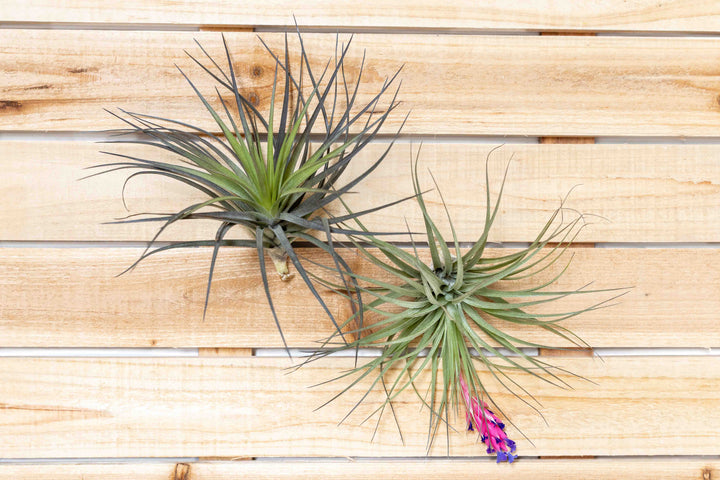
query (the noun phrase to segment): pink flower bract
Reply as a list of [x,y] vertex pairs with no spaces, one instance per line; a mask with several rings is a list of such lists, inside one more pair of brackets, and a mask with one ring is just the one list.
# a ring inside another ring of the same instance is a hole
[[466,407],[466,417],[469,431],[477,431],[481,434],[481,439],[487,446],[487,454],[496,453],[498,462],[507,460],[511,464],[518,455],[514,455],[516,449],[516,445],[514,441],[509,439],[504,430],[505,426],[494,413],[490,410],[485,402],[481,402],[477,396],[471,396],[467,385],[463,377],[459,375],[459,380],[463,397]]

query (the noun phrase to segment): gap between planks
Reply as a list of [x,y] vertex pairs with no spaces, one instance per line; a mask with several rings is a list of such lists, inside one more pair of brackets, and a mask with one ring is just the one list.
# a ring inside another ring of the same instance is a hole
[[209,26],[200,26],[198,31],[207,32],[254,32],[257,30],[253,27],[235,26],[213,26],[207,25]]

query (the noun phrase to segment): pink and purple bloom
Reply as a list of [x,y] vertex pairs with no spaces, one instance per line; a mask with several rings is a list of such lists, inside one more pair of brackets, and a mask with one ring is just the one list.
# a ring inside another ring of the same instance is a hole
[[463,397],[466,407],[466,418],[469,431],[478,431],[481,436],[481,441],[487,445],[487,454],[497,453],[497,462],[507,461],[511,464],[518,455],[514,455],[516,449],[516,445],[514,441],[509,439],[504,430],[505,426],[494,413],[490,410],[485,402],[481,402],[476,395],[471,397],[467,384],[461,375],[459,379]]

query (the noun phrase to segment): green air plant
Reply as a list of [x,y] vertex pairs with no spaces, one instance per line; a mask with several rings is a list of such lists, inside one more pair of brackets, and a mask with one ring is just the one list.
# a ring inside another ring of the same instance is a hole
[[[495,453],[498,461],[514,461],[516,449],[515,442],[509,439],[499,416],[489,409],[489,402],[500,415],[504,415],[481,381],[478,369],[485,372],[539,413],[534,399],[513,376],[513,372],[523,372],[564,388],[570,387],[557,373],[569,373],[525,351],[529,348],[557,348],[517,337],[507,332],[507,326],[520,325],[552,333],[577,346],[588,345],[561,325],[561,321],[606,306],[618,295],[580,310],[549,313],[530,313],[536,307],[570,296],[618,290],[589,290],[587,285],[576,290],[554,291],[547,290],[567,269],[569,262],[555,275],[528,288],[528,280],[557,263],[585,224],[584,215],[564,221],[564,200],[528,247],[499,256],[487,254],[489,232],[497,216],[503,188],[499,192],[495,207],[491,203],[489,179],[486,165],[486,204],[484,229],[476,243],[463,250],[451,222],[452,241],[446,240],[429,214],[419,184],[416,159],[413,174],[414,191],[424,219],[430,260],[428,265],[414,241],[410,250],[371,236],[355,237],[353,241],[361,255],[376,268],[377,274],[350,273],[367,298],[359,308],[377,320],[348,331],[358,338],[351,343],[334,347],[336,334],[325,340],[324,348],[308,358],[307,363],[342,349],[367,347],[380,348],[380,355],[332,380],[350,379],[349,383],[329,403],[364,381],[371,385],[348,416],[358,407],[373,389],[381,387],[385,399],[366,420],[376,415],[378,423],[388,405],[394,415],[392,401],[410,387],[429,411],[428,452],[442,423],[450,433],[449,414],[464,405],[468,430],[477,432],[489,453]],[[424,372],[429,371],[430,385],[423,393],[416,383]],[[347,295],[340,284],[328,285],[342,295]],[[342,325],[354,325],[360,311]]]
[[[264,261],[266,252],[273,261],[278,274],[284,279],[289,279],[288,258],[341,334],[336,321],[315,287],[292,245],[298,241],[319,245],[330,254],[335,269],[343,279],[350,278],[348,265],[336,251],[333,240],[336,235],[366,235],[362,231],[344,229],[343,223],[384,207],[382,206],[338,217],[327,212],[327,206],[349,192],[382,163],[392,145],[353,177],[340,179],[348,165],[376,136],[397,106],[397,70],[363,105],[359,102],[365,55],[351,82],[345,64],[352,37],[345,45],[336,40],[335,52],[319,75],[312,68],[301,34],[298,29],[299,59],[291,63],[286,33],[284,59],[260,39],[275,64],[268,114],[263,114],[242,92],[224,35],[223,40],[227,67],[223,69],[197,41],[206,63],[186,52],[191,59],[217,83],[215,91],[221,110],[216,109],[182,70],[178,68],[221,133],[214,134],[198,126],[176,120],[121,110],[121,115],[115,115],[130,127],[116,132],[120,135],[132,134],[114,142],[145,145],[175,154],[176,162],[162,161],[103,151],[122,160],[95,166],[106,169],[102,173],[123,169],[136,170],[124,182],[143,175],[157,175],[183,183],[205,195],[206,199],[175,212],[132,215],[115,223],[148,222],[162,223],[145,252],[128,270],[150,255],[170,249],[203,246],[214,246],[209,272],[205,307],[206,311],[218,248],[229,245],[257,248],[260,271],[267,299],[284,344],[288,349],[273,304]],[[174,222],[209,218],[220,223],[214,239],[169,244],[153,248],[161,233]],[[249,235],[246,240],[228,240],[225,235],[237,225]],[[351,292],[353,285],[344,284]]]

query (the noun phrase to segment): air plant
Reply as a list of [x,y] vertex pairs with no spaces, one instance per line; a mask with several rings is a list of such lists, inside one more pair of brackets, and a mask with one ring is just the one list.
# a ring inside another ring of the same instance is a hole
[[[381,348],[379,355],[331,380],[351,379],[350,383],[326,404],[346,393],[363,381],[371,383],[367,391],[343,420],[347,419],[374,388],[382,388],[386,398],[365,420],[377,415],[378,423],[388,405],[394,415],[391,402],[410,387],[429,411],[428,452],[442,423],[450,431],[450,412],[457,414],[460,405],[465,407],[467,430],[476,432],[490,453],[495,453],[498,462],[515,460],[516,444],[506,435],[502,409],[492,400],[477,371],[482,370],[540,414],[537,400],[513,378],[513,372],[523,372],[563,388],[570,387],[557,373],[570,373],[526,352],[526,348],[558,348],[507,333],[507,326],[520,325],[551,333],[577,346],[588,347],[586,343],[559,323],[564,320],[607,306],[617,295],[579,310],[550,313],[530,313],[533,308],[570,296],[613,291],[620,289],[590,290],[587,285],[576,290],[552,291],[547,289],[568,269],[570,261],[553,277],[528,288],[527,281],[558,262],[586,223],[581,213],[569,222],[564,220],[564,199],[528,247],[499,256],[486,255],[490,230],[497,216],[503,188],[499,192],[495,205],[491,204],[489,179],[486,165],[486,205],[484,229],[478,240],[468,248],[462,249],[446,207],[452,241],[446,241],[428,212],[418,180],[416,159],[412,175],[415,194],[424,219],[430,260],[427,265],[411,235],[412,249],[406,249],[372,236],[354,237],[353,241],[362,257],[377,268],[379,275],[350,273],[367,298],[359,308],[378,320],[347,332],[357,335],[349,344],[317,351],[305,363],[347,348]],[[429,368],[430,382],[426,392],[422,394],[415,381]],[[362,311],[347,319],[342,327],[352,326]],[[332,346],[337,334],[325,339],[323,347]],[[344,296],[342,284],[327,285]],[[500,416],[491,411],[489,403]]]
[[[228,245],[256,248],[266,297],[286,350],[287,346],[273,303],[264,260],[267,252],[281,278],[289,279],[288,258],[341,334],[336,321],[315,287],[293,246],[298,240],[318,245],[331,255],[334,267],[351,292],[354,288],[348,265],[336,251],[333,240],[336,235],[364,235],[368,232],[343,228],[343,223],[384,207],[378,207],[337,217],[328,213],[326,207],[350,191],[379,166],[392,146],[391,142],[382,155],[353,177],[340,179],[349,164],[375,137],[398,105],[396,81],[400,68],[365,104],[357,105],[365,60],[364,54],[354,81],[349,82],[345,62],[352,38],[345,44],[336,43],[334,54],[318,76],[313,70],[299,30],[300,61],[291,62],[286,33],[284,60],[261,39],[263,45],[274,60],[274,74],[268,114],[261,113],[239,86],[228,45],[223,37],[227,68],[223,67],[196,41],[207,61],[207,65],[188,52],[189,57],[216,82],[215,93],[223,110],[217,111],[184,72],[178,68],[221,133],[216,134],[186,122],[121,110],[121,115],[113,114],[130,127],[117,133],[135,135],[114,142],[145,145],[172,152],[178,161],[173,163],[111,152],[103,152],[123,160],[96,166],[109,171],[135,169],[125,182],[142,175],[157,175],[181,182],[204,194],[207,198],[173,213],[149,213],[133,215],[114,223],[149,222],[162,223],[145,252],[128,270],[149,256],[170,249],[203,246],[214,246],[209,270],[205,307],[206,313],[214,268],[219,248]],[[196,219],[214,220],[220,223],[214,239],[176,243],[152,248],[163,231],[174,222]],[[250,235],[244,240],[227,240],[226,235],[236,225]],[[279,121],[275,107],[281,94]],[[224,98],[221,90],[229,92],[230,102]]]

